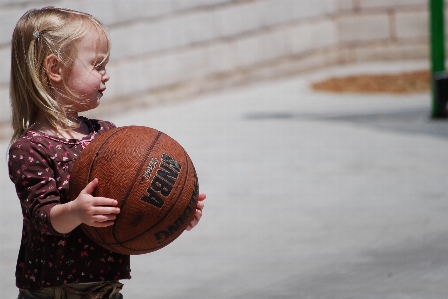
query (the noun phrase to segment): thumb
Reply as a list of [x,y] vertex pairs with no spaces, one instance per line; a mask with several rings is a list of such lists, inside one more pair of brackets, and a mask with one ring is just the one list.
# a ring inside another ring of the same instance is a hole
[[91,195],[96,187],[98,183],[98,179],[96,177],[95,179],[88,183],[86,186],[81,192],[82,193],[90,194]]

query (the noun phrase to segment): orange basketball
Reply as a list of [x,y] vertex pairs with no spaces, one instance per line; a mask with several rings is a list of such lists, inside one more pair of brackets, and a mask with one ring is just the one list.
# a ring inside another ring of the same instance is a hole
[[70,180],[70,199],[75,199],[86,185],[95,178],[99,179],[99,183],[92,195],[117,199],[120,211],[113,225],[105,228],[96,228],[82,224],[81,228],[93,241],[107,249],[118,253],[134,255],[147,253],[160,249],[175,240],[186,228],[194,216],[198,199],[199,186],[197,176],[192,161],[180,144],[166,134],[151,128],[139,126],[130,126],[112,129],[94,139],[82,152],[75,163]]

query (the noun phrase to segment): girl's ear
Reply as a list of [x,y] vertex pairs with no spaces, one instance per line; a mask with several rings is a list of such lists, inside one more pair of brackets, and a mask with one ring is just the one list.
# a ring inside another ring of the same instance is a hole
[[51,54],[45,58],[44,63],[44,67],[48,77],[52,82],[57,83],[62,81],[62,65],[59,60],[57,56],[53,54]]

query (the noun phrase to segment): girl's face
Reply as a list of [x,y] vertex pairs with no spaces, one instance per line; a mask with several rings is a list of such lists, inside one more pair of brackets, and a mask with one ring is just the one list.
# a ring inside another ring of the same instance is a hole
[[64,80],[68,89],[75,97],[75,103],[70,103],[75,113],[90,110],[96,108],[99,104],[104,91],[106,90],[105,84],[110,78],[105,69],[108,59],[108,44],[105,35],[99,40],[98,31],[91,27],[86,36],[81,39],[78,43],[78,53],[70,70],[68,70],[66,79]]

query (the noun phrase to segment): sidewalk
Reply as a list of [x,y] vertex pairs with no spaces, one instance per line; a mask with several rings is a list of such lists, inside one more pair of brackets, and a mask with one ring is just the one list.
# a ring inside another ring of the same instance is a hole
[[[334,74],[349,74],[382,70],[397,71],[425,67],[425,62],[409,63],[375,63],[333,68],[300,76],[203,96],[190,101],[117,115],[107,118],[119,125],[146,125],[163,131],[181,143],[193,159],[199,178],[201,191],[207,194],[204,216],[199,226],[160,251],[131,258],[133,279],[125,282],[124,298],[174,298],[253,299],[290,298],[343,299],[446,299],[448,295],[448,182],[448,121],[430,121],[430,94],[397,96],[387,95],[341,95],[317,93],[309,89],[309,82]],[[0,283],[3,298],[16,298],[17,291],[14,286],[14,271],[21,230],[21,217],[13,186],[7,177],[5,156],[7,144],[3,142],[0,147],[2,153],[0,179],[2,198],[0,208],[1,260]]]

